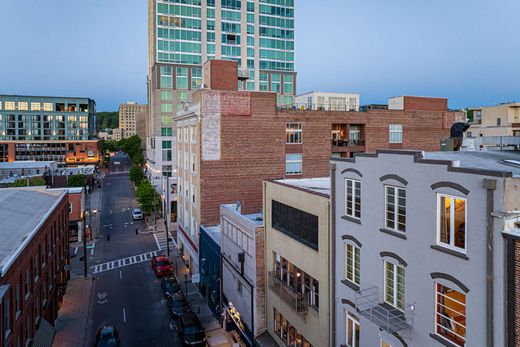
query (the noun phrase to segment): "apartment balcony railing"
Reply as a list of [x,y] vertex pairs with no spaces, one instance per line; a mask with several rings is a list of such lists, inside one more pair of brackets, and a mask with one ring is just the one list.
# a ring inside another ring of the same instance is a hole
[[325,111],[348,112],[360,112],[360,105],[355,105],[347,104],[349,105],[341,104],[337,105],[323,104],[301,103],[292,103],[294,104],[280,105],[279,104],[278,109],[285,110],[289,110],[312,111]]
[[251,75],[250,70],[251,69],[246,68],[244,69],[238,69],[238,79],[241,80],[245,80],[249,79]]
[[276,272],[272,271],[273,272],[269,272],[269,288],[280,298],[293,310],[297,313],[307,313],[310,301],[310,293],[302,294],[297,292],[286,284],[277,276]]
[[340,146],[338,147],[347,146],[363,146],[365,145],[365,141],[361,139],[332,139],[331,141],[333,146]]
[[398,309],[379,301],[379,291],[378,287],[372,287],[356,292],[355,304],[360,314],[377,325],[382,329],[391,334],[413,327],[413,321],[415,313],[415,306],[412,304],[406,304],[403,310]]

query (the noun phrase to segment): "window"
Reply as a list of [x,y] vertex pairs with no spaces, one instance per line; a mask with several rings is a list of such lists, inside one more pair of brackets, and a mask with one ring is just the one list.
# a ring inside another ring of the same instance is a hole
[[162,175],[166,177],[172,177],[172,165],[166,165],[162,166]]
[[284,86],[283,90],[284,94],[292,94],[293,92],[293,75],[284,75],[283,78]]
[[164,136],[173,136],[173,132],[172,128],[161,128],[161,135]]
[[405,232],[406,214],[406,192],[404,188],[399,188],[391,186],[385,186],[386,214],[385,223],[385,227],[389,229],[398,231]]
[[171,148],[172,144],[172,141],[162,141],[162,161],[171,161],[172,159],[172,152]]
[[402,143],[402,125],[400,124],[390,124],[389,127],[389,143]]
[[347,312],[346,317],[346,345],[350,347],[359,347],[360,345],[360,330],[359,319],[355,316],[353,315],[349,312]]
[[291,154],[286,154],[286,174],[289,175],[293,175],[302,174],[302,154],[300,153],[289,153]]
[[436,300],[435,323],[435,333],[440,336],[459,346],[465,346],[466,324],[466,296],[465,294],[442,285],[436,282]]
[[466,216],[466,199],[462,198],[440,194],[438,194],[438,213],[439,223],[437,235],[437,242],[442,246],[455,249],[455,250],[465,252],[466,248],[465,236],[466,230],[465,222]]
[[176,69],[176,88],[179,89],[188,89],[188,69],[179,67],[177,68]]
[[290,123],[286,124],[286,130],[287,144],[301,144],[302,142],[302,127],[301,123]]
[[497,126],[501,126],[501,118],[497,118],[496,123],[497,121]]
[[161,104],[161,112],[166,113],[171,113],[172,111],[172,104]]
[[43,110],[46,111],[52,111],[53,109],[53,104],[51,103],[43,103]]
[[388,304],[401,310],[404,310],[405,304],[404,298],[405,296],[405,271],[404,267],[385,261],[384,260],[385,274],[385,281],[384,286],[385,290],[384,301]]
[[195,154],[192,154],[191,161],[191,171],[192,173],[196,173],[196,165],[197,159]]
[[161,91],[161,101],[171,101],[172,99],[172,92],[170,91]]
[[68,214],[72,214],[73,210],[73,206],[72,203],[68,203]]
[[172,71],[172,67],[162,66],[160,68],[160,88],[172,88],[173,86]]
[[359,219],[361,215],[360,213],[361,209],[361,183],[359,180],[347,179],[345,181],[345,215],[348,216]]
[[191,143],[197,143],[197,128],[195,126],[191,126],[193,127],[190,127],[191,141]]
[[39,111],[41,110],[41,106],[40,102],[31,102],[31,111]]
[[360,285],[360,248],[351,244],[345,243],[345,279],[353,283],[358,286]]
[[272,200],[272,227],[279,231],[296,240],[299,241],[315,250],[318,250],[318,216],[314,215],[292,207],[274,200]]
[[293,326],[292,326],[290,322],[286,320],[284,316],[274,307],[274,330],[275,334],[278,338],[282,340],[284,346],[291,347],[295,346],[308,347],[312,347],[312,344]]
[[5,101],[4,104],[4,109],[7,110],[15,110],[15,102],[11,101]]
[[[172,125],[172,116],[161,116],[161,125]],[[161,107],[163,106],[162,104]]]
[[349,128],[349,144],[353,146],[361,145],[361,137],[360,135],[361,131],[361,127],[358,125],[350,125]]

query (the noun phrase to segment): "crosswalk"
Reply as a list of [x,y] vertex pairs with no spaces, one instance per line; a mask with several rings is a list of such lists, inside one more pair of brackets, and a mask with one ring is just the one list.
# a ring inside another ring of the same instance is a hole
[[[154,237],[157,245],[158,251],[166,250],[167,248],[167,242],[166,233],[164,232],[159,232],[153,234]],[[171,239],[170,242],[170,248],[174,246],[175,246]]]
[[148,261],[154,256],[157,256],[158,251],[150,252],[120,259],[92,266],[92,273],[95,274],[115,269],[131,265]]

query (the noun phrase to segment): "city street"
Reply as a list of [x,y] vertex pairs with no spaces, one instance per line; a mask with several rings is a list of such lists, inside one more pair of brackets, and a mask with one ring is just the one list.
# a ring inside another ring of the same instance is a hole
[[137,206],[134,194],[134,190],[127,173],[131,165],[125,154],[118,153],[110,159],[110,173],[105,176],[102,183],[103,193],[100,214],[98,237],[93,247],[88,250],[89,260],[89,272],[94,276],[86,346],[93,346],[97,329],[106,324],[114,325],[119,329],[122,346],[179,346],[179,339],[176,333],[174,321],[170,317],[162,293],[159,280],[154,275],[150,265],[150,259],[158,250],[157,243],[143,221],[133,221],[131,217],[131,209]]

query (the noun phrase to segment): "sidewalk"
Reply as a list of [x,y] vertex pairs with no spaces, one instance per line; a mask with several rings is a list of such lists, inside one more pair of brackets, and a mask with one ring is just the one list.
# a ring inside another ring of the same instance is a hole
[[[205,331],[207,340],[208,346],[213,347],[223,347],[246,346],[239,343],[233,336],[222,328],[219,321],[208,307],[206,299],[201,295],[197,284],[191,282],[191,276],[188,269],[185,265],[180,256],[175,240],[174,238],[170,250],[170,257],[173,261],[176,276],[187,299],[190,305],[191,310],[196,313]],[[158,219],[156,227],[157,232],[165,232],[165,227],[162,219]]]

